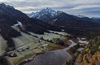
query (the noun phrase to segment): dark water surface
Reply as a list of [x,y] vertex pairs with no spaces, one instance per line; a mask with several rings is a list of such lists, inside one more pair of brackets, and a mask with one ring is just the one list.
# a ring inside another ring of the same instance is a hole
[[52,51],[48,51],[43,54],[36,56],[34,60],[24,64],[25,65],[61,65],[67,61],[71,58],[71,55],[67,52],[66,51],[70,48],[76,45],[72,40],[68,40],[72,42],[72,44],[68,47],[64,49],[56,50]]
[[71,55],[64,50],[66,49],[62,49],[62,50],[51,51],[45,52],[45,54],[38,55],[33,61],[23,64],[25,65],[61,65],[65,62],[71,58]]

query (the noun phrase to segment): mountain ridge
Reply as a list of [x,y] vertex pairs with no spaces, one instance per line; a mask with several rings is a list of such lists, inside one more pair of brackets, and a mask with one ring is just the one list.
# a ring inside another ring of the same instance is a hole
[[74,15],[76,16],[83,19],[87,20],[92,21],[100,22],[100,17],[90,17],[92,18],[82,15]]
[[[38,12],[34,13],[33,11],[32,13],[27,15],[28,16],[31,18],[34,18],[39,19],[45,22],[49,21],[51,19],[56,17],[57,16],[58,16],[63,13],[67,14],[67,13],[60,11],[56,11],[51,8],[45,8],[47,9],[43,9]],[[100,18],[98,17],[94,17],[90,18],[86,16],[82,15],[73,15],[71,16],[75,16],[88,21],[93,21],[100,22]],[[69,13],[69,15],[70,15],[70,14]]]
[[39,19],[45,22],[47,22],[47,18],[48,20],[61,14],[63,12],[61,11],[56,11],[50,8],[45,8],[47,9],[42,9],[41,11],[34,13],[33,12],[27,16],[31,17],[29,18],[34,18]]

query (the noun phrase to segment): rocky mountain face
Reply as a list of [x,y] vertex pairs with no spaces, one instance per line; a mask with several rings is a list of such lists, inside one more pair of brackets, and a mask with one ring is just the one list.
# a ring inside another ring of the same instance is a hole
[[55,17],[61,14],[63,12],[59,11],[56,11],[50,8],[45,8],[47,9],[42,9],[41,11],[34,13],[29,14],[27,15],[31,18],[34,18],[39,19],[45,22],[49,21],[50,19]]

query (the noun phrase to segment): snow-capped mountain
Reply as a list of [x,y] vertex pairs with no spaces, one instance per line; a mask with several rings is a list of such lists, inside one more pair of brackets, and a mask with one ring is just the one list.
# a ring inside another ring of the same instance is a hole
[[100,22],[100,17],[90,17],[92,18],[88,17],[87,17],[83,15],[74,15],[76,16],[83,19],[90,21],[93,21]]
[[42,20],[45,22],[50,19],[59,15],[63,12],[61,11],[56,11],[50,8],[45,8],[47,9],[43,9],[40,11],[35,13],[33,12],[30,14],[27,15],[31,18],[34,18]]

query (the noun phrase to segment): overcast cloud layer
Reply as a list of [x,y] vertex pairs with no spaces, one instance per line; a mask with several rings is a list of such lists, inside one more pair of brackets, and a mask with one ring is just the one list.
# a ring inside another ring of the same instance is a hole
[[5,3],[15,7],[15,8],[24,12],[25,13],[29,13],[39,11],[44,8],[50,7],[51,8],[55,10],[58,10],[63,11],[69,14],[80,15],[78,14],[87,16],[92,17],[100,17],[100,0],[0,0],[0,3]]

